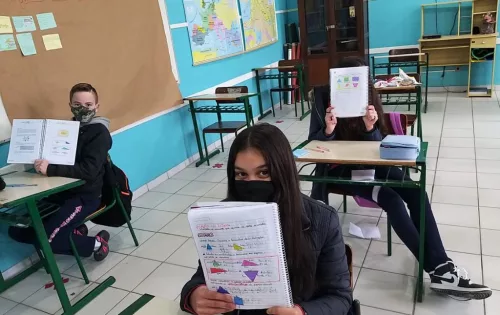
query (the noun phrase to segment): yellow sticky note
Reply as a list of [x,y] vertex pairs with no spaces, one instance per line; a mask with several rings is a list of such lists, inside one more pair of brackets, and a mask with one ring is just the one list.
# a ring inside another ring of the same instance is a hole
[[13,33],[13,29],[10,17],[6,16],[0,16],[0,34]]
[[51,50],[60,49],[62,48],[62,44],[60,40],[59,34],[48,34],[50,35],[46,35],[42,36],[42,37],[46,50]]

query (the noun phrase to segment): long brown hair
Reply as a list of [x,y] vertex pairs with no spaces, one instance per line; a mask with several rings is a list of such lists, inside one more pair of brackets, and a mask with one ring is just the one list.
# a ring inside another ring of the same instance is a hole
[[234,141],[230,150],[227,167],[228,187],[228,200],[235,200],[236,193],[235,182],[235,162],[237,154],[250,148],[254,149],[261,153],[266,163],[275,192],[273,201],[279,205],[281,222],[292,291],[295,302],[300,302],[300,297],[311,297],[316,285],[315,279],[316,267],[311,259],[314,255],[309,232],[303,229],[302,220],[303,206],[297,169],[289,142],[281,130],[275,126],[266,123],[262,123],[246,129],[239,134]]
[[[336,139],[341,140],[361,140],[363,134],[366,130],[362,117],[357,117],[353,118],[337,118],[337,125],[335,129]],[[373,84],[371,78],[369,81],[369,104],[374,106],[378,115],[378,119],[375,125],[383,135],[387,134],[381,99]],[[338,68],[340,68],[367,66],[365,60],[359,57],[346,57],[339,61]]]

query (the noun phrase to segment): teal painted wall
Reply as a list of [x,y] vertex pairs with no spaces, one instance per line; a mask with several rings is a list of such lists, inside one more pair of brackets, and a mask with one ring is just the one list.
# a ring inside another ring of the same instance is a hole
[[[197,152],[196,142],[191,117],[187,107],[183,107],[118,134],[113,137],[113,147],[111,151],[111,155],[115,163],[123,169],[129,177],[132,190],[139,188],[182,162]],[[277,14],[278,36],[278,42],[257,50],[206,64],[196,66],[192,65],[191,52],[187,27],[177,28],[171,30],[174,49],[180,80],[180,89],[183,96],[187,96],[249,73],[252,68],[261,67],[278,61],[283,58],[284,28],[286,21],[286,14]],[[4,271],[31,253],[31,247],[15,244],[7,238],[5,225],[0,227],[0,270]],[[182,0],[166,0],[169,21],[169,25],[186,22]],[[270,100],[269,96],[270,82],[265,80],[261,86],[264,108],[270,108]],[[205,114],[198,116],[199,127],[202,128],[216,121],[216,116]],[[8,146],[0,146],[0,167],[5,165],[8,151]],[[248,86],[250,91],[256,91],[254,79],[248,79],[239,84]],[[285,0],[276,0],[276,10],[286,10],[287,4]],[[258,103],[256,97],[251,100],[254,115],[258,115]],[[207,142],[212,143],[218,139],[218,135],[208,135]],[[245,120],[243,115],[235,115],[238,119]],[[107,93],[101,90],[101,94]]]

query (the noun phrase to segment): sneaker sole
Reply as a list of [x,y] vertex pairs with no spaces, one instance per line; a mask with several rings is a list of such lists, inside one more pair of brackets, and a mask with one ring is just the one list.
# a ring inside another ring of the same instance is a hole
[[444,286],[440,286],[441,288],[434,286],[430,288],[433,290],[433,291],[447,295],[450,295],[458,297],[463,298],[478,300],[482,300],[487,298],[492,295],[492,291],[489,289],[463,289],[455,287],[453,288],[447,288]]

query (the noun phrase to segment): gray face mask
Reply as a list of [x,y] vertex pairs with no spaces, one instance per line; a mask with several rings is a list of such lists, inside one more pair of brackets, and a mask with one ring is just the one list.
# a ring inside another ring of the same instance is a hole
[[85,107],[81,106],[77,106],[75,107],[71,107],[71,112],[73,113],[75,120],[85,123],[90,122],[92,119],[96,114],[96,109],[89,109]]

